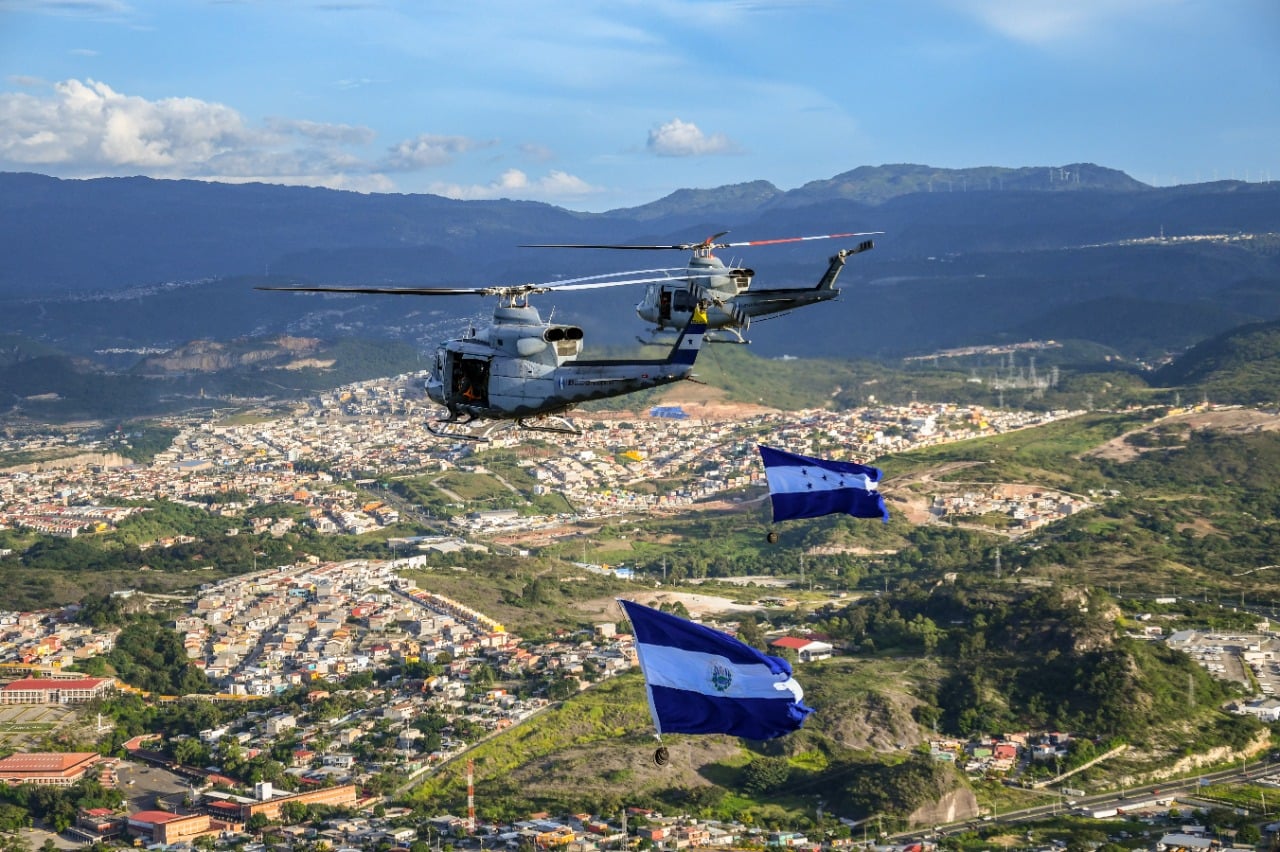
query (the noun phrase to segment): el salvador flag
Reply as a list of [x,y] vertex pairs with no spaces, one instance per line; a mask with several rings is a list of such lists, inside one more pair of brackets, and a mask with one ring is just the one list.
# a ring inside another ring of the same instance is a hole
[[657,733],[726,734],[756,740],[775,738],[800,728],[812,709],[802,704],[803,690],[792,677],[791,666],[784,660],[763,653],[723,633],[655,609],[619,599],[633,627],[640,664],[646,680],[649,703]]
[[889,515],[882,496],[876,488],[883,473],[877,468],[850,462],[829,461],[791,453],[759,444],[771,497],[774,521],[814,517],[835,513],[843,513],[862,518],[880,518],[887,524]]

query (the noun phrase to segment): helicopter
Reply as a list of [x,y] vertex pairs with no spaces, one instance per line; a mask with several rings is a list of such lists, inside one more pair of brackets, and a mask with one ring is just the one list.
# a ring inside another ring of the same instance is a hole
[[[710,342],[750,343],[743,335],[753,319],[772,318],[803,306],[836,299],[840,292],[834,285],[849,256],[875,248],[873,239],[862,240],[853,248],[840,250],[829,259],[829,266],[816,285],[810,288],[775,288],[750,291],[754,270],[727,266],[712,252],[718,249],[842,238],[872,237],[884,232],[847,233],[735,242],[715,242],[729,231],[721,231],[699,242],[672,245],[596,244],[525,244],[520,247],[539,248],[578,248],[628,250],[683,250],[692,252],[686,278],[648,283],[644,297],[636,306],[637,314],[660,333],[682,328],[699,302],[706,304]],[[642,343],[667,342],[655,338]]]
[[[518,428],[567,434],[581,434],[563,415],[582,402],[622,395],[690,378],[706,329],[706,314],[695,308],[665,357],[652,359],[579,360],[585,338],[581,327],[549,322],[529,302],[529,296],[548,292],[655,282],[684,269],[660,269],[571,279],[548,284],[446,288],[348,286],[255,287],[259,290],[320,293],[430,296],[480,295],[497,297],[491,324],[478,329],[472,326],[465,336],[439,344],[429,369],[425,388],[428,398],[446,408],[447,416],[426,425],[432,434],[471,440],[487,440],[495,427],[514,423]],[[638,279],[604,280],[634,274],[648,274]]]

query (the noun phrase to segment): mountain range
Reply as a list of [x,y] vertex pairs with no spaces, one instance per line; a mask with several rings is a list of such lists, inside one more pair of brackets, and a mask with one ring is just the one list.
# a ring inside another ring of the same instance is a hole
[[[526,201],[457,201],[430,195],[363,194],[314,188],[121,178],[63,180],[27,173],[0,173],[0,330],[99,361],[111,349],[117,367],[139,350],[169,350],[197,340],[221,341],[279,335],[404,340],[426,350],[489,311],[483,300],[299,296],[255,291],[256,285],[302,283],[439,286],[523,283],[654,266],[684,266],[688,252],[610,252],[520,248],[529,243],[611,243],[677,245],[726,231],[731,241],[875,231],[876,249],[853,258],[841,279],[842,299],[751,328],[752,351],[767,357],[895,358],[944,348],[1050,338],[1095,342],[1124,359],[1156,360],[1239,325],[1280,318],[1280,184],[1227,181],[1157,188],[1095,164],[1052,167],[944,169],[918,165],[865,166],[784,192],[763,180],[710,189],[686,189],[639,207],[589,214]],[[586,328],[588,349],[628,347],[644,327],[634,311],[638,288],[542,296],[537,306]],[[826,257],[853,240],[826,240],[727,250],[721,256],[756,269],[755,287],[813,286],[826,267]]]

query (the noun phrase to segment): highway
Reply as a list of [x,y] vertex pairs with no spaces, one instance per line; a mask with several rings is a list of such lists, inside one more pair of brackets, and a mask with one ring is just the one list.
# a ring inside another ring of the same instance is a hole
[[[1266,759],[1196,776],[1124,789],[1120,791],[1068,799],[1063,795],[1057,802],[930,827],[923,827],[886,836],[892,842],[914,842],[961,833],[985,825],[1013,825],[1036,822],[1062,813],[1088,811],[1099,811],[1115,808],[1119,813],[1129,808],[1148,808],[1156,801],[1178,798],[1186,799],[1204,786],[1245,782],[1280,771],[1280,765],[1275,762],[1272,755]],[[1200,807],[1209,803],[1195,803]]]

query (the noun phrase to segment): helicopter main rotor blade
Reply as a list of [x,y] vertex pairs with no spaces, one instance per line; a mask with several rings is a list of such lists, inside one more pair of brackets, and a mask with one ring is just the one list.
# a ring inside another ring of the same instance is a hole
[[667,273],[675,273],[681,275],[687,275],[689,267],[667,267],[650,269],[633,270],[599,274],[568,279],[562,279],[552,282],[548,282],[545,286],[553,287],[560,289],[561,284],[575,284],[580,282],[619,278],[624,276],[653,275]]
[[638,250],[689,250],[697,247],[702,244],[660,245],[587,244],[523,244],[518,247],[549,248],[603,249]]
[[884,234],[878,230],[877,232],[859,232],[771,239],[750,241],[715,243],[709,245],[710,248],[718,249],[722,248],[752,246],[769,245],[794,242],[820,240],[838,238],[861,237]]
[[728,230],[717,233],[698,243],[689,243],[674,245],[645,245],[623,244],[523,244],[518,247],[553,248],[579,248],[602,249],[643,250],[690,250],[705,249],[711,246],[714,240],[728,233]]
[[253,289],[268,291],[308,292],[331,293],[410,295],[490,295],[502,288],[487,287],[483,288],[439,288],[393,287],[335,286],[302,286],[282,287],[260,286]]
[[885,232],[855,232],[735,242],[714,242],[728,231],[722,231],[700,242],[671,245],[599,244],[524,244],[519,247],[642,250],[709,250],[733,247],[758,246],[795,242],[839,238],[862,237],[882,234]]
[[555,292],[663,282],[685,282],[693,278],[708,278],[725,276],[746,271],[736,267],[727,267],[704,270],[698,270],[683,267],[672,271],[678,274],[613,280],[587,281],[580,283],[556,283],[540,286],[536,292]]
[[497,285],[480,287],[393,287],[322,285],[282,286],[257,286],[255,290],[299,292],[351,294],[434,296],[475,295],[508,297],[521,294],[588,289],[683,280],[726,275],[741,271],[732,267],[704,270],[693,270],[687,267],[670,267],[599,274],[544,283],[529,283],[517,285]]

